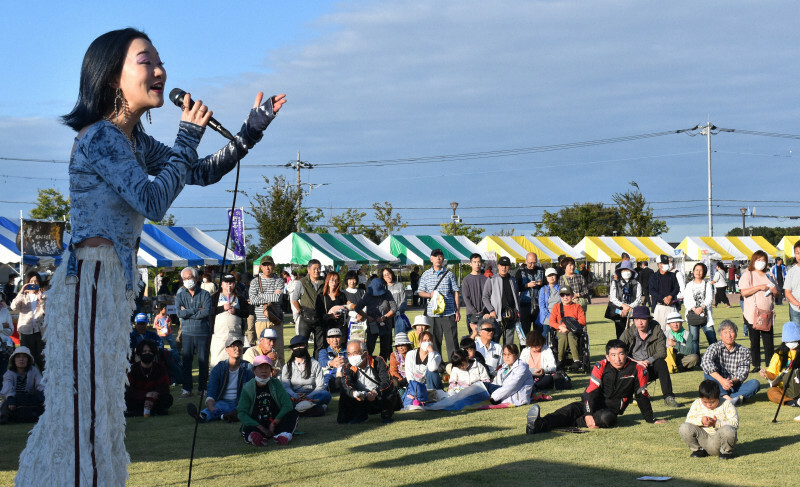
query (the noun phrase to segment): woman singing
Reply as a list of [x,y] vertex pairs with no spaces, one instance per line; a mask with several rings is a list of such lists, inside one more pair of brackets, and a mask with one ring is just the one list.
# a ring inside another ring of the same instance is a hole
[[45,315],[46,395],[45,410],[21,455],[16,485],[125,485],[129,457],[124,446],[124,397],[131,312],[134,308],[135,258],[144,218],[160,221],[185,184],[208,185],[219,181],[255,145],[286,99],[282,94],[261,102],[263,96],[260,92],[239,134],[216,154],[198,160],[196,150],[212,112],[198,100],[190,109],[187,94],[174,147],[165,146],[145,133],[140,118],[151,110],[163,106],[166,74],[158,52],[144,33],[130,28],[106,33],[94,40],[85,54],[80,76],[79,97],[73,110],[62,119],[77,132],[69,163],[72,239],[66,258],[53,277],[48,302],[51,311]]

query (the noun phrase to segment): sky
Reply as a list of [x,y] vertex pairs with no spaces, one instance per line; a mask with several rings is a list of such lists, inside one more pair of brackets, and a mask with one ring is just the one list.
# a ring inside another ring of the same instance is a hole
[[[82,57],[91,40],[109,30],[131,26],[147,31],[167,68],[166,92],[178,86],[210,106],[220,122],[232,131],[238,130],[259,90],[269,94],[286,93],[288,101],[259,144],[242,161],[240,188],[251,194],[264,190],[265,180],[281,175],[294,182],[296,173],[282,165],[299,157],[316,166],[302,173],[303,182],[323,185],[310,190],[304,204],[325,210],[326,218],[350,208],[369,208],[373,202],[390,202],[409,225],[401,234],[434,234],[451,216],[450,202],[458,202],[462,222],[486,228],[485,236],[512,229],[518,235],[532,232],[543,211],[583,202],[611,203],[613,194],[628,191],[633,180],[670,228],[664,239],[677,243],[688,235],[707,235],[707,139],[696,132],[673,133],[707,123],[737,131],[711,135],[715,236],[742,226],[740,207],[748,208],[747,226],[795,226],[799,199],[794,182],[799,139],[743,133],[800,134],[797,93],[799,36],[796,24],[796,5],[790,2],[716,2],[558,1],[498,2],[469,1],[235,2],[136,2],[136,7],[89,0],[71,5],[48,1],[4,4],[0,37],[7,61],[0,80],[0,215],[13,218],[32,209],[37,189],[54,187],[68,193],[67,162],[74,133],[57,120],[74,106]],[[233,172],[209,188],[187,187],[170,209],[180,225],[196,226],[222,241],[235,178]],[[167,104],[154,111],[146,132],[171,146],[181,112]],[[219,134],[207,131],[198,151],[211,154],[225,143]]]

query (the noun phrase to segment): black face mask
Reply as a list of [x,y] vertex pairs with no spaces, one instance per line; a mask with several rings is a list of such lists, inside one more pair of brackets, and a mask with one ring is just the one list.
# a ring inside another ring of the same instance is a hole
[[152,364],[155,358],[155,355],[151,353],[145,353],[140,355],[141,362],[145,364]]
[[299,349],[294,349],[293,348],[291,357],[294,358],[307,358],[309,357],[309,353],[307,349],[305,348],[297,348]]

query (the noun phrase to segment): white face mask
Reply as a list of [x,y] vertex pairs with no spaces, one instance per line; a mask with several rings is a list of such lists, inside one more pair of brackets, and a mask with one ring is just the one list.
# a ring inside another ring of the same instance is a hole
[[362,356],[358,355],[359,356],[348,356],[348,361],[352,366],[359,367],[361,364],[363,360],[362,361]]
[[203,278],[203,282],[206,283],[208,282],[208,279],[207,278]]
[[766,266],[766,262],[762,260],[758,260],[760,261],[756,261],[754,264],[755,269],[760,270],[758,271],[764,270]]
[[621,274],[621,275],[624,280],[628,280],[632,277],[632,273],[629,271],[623,271]]
[[786,342],[786,346],[790,349],[793,350],[797,348],[798,346],[798,342]]
[[431,344],[431,342],[427,341],[426,342],[422,342],[421,341],[420,346],[421,351],[422,349],[427,350],[428,348]]
[[255,377],[256,383],[261,386],[265,385],[270,381],[270,377],[264,378],[264,379],[257,377]]
[[660,269],[665,272],[669,271],[670,267],[669,264],[660,264]]
[[195,281],[192,279],[186,279],[188,280],[183,280],[183,284],[188,290],[192,290],[195,286]]

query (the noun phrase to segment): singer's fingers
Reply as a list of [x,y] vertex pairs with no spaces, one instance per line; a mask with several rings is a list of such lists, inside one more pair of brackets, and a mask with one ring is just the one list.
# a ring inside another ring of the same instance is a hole
[[253,108],[258,108],[260,105],[263,99],[263,92],[258,92],[255,98],[255,100]]
[[286,101],[286,96],[285,94],[282,94],[278,95],[272,96],[273,108],[274,113],[278,113],[278,112]]

